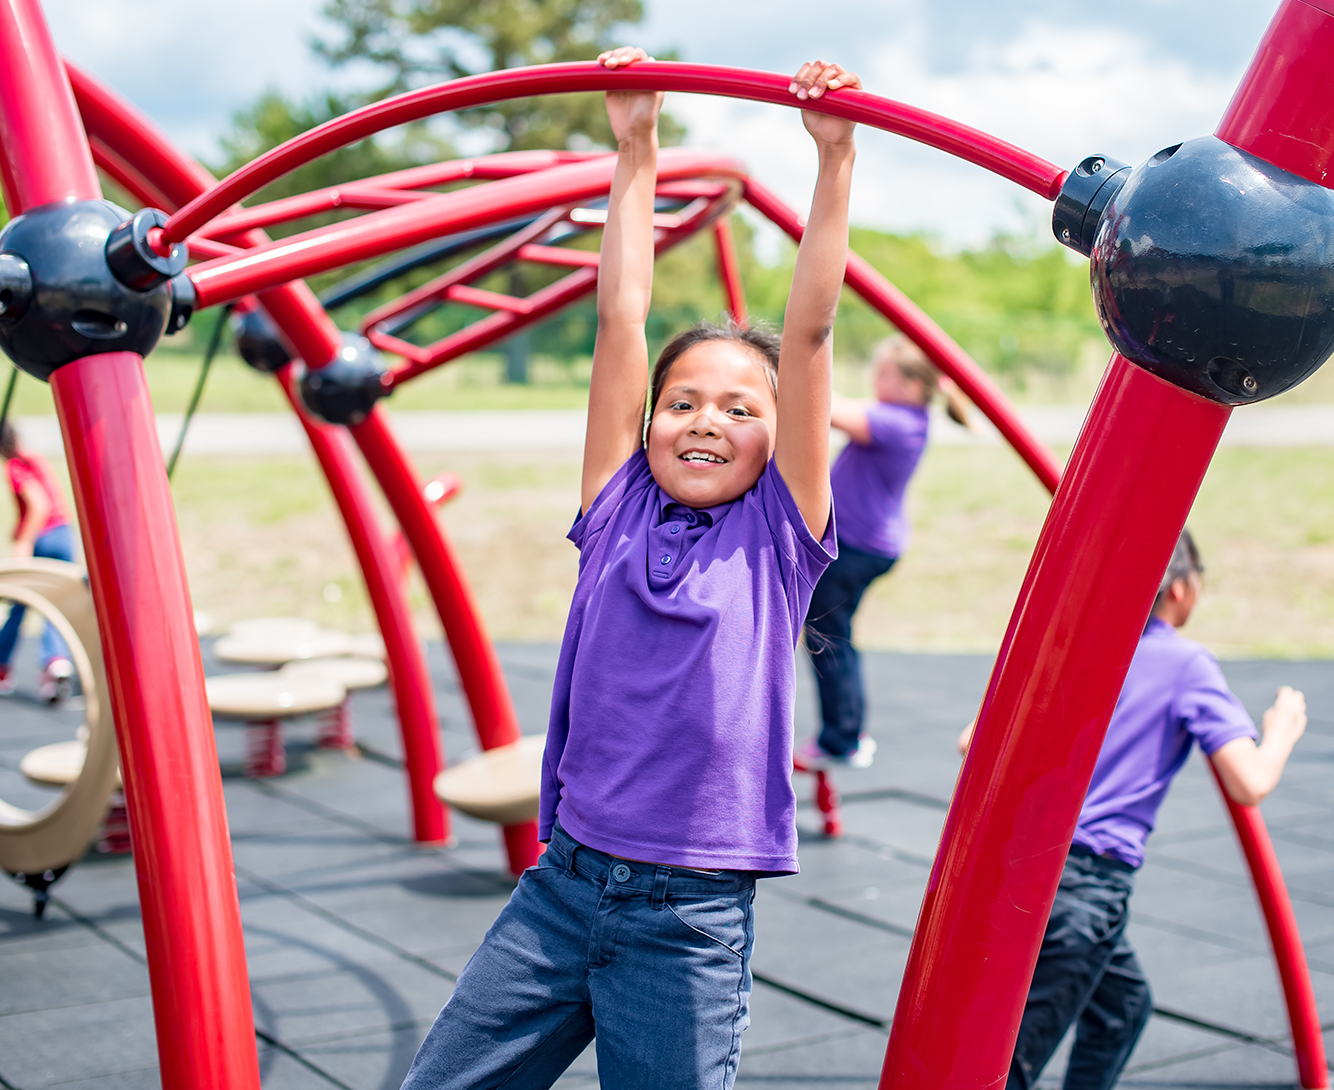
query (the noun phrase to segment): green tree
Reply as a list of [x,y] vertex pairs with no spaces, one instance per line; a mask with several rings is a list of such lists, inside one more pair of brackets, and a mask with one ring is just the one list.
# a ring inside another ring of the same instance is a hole
[[[532,64],[591,60],[618,41],[615,30],[643,21],[642,0],[330,0],[324,14],[341,29],[341,40],[317,43],[316,49],[334,65],[368,61],[387,77],[377,94],[390,94],[432,82]],[[495,136],[497,151],[613,145],[600,96],[571,94],[502,102],[459,113],[458,122],[466,128],[490,130]],[[660,119],[660,138],[664,144],[680,143],[685,129],[666,113]]]

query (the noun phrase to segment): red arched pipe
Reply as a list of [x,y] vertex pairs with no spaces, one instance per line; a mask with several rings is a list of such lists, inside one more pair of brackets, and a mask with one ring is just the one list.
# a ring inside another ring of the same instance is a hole
[[[389,656],[390,674],[405,752],[414,839],[434,844],[449,839],[448,813],[433,793],[433,779],[443,766],[434,694],[422,649],[413,632],[410,611],[370,499],[343,438],[333,429],[312,421],[294,404],[345,522]],[[136,110],[76,68],[68,66],[76,97],[90,130],[123,171],[117,180],[135,194],[135,182],[143,179],[172,204],[180,204],[213,183],[204,169],[179,152]],[[265,307],[303,358],[329,360],[341,344],[341,335],[305,284],[297,282],[278,286],[260,296]],[[266,241],[257,232],[241,242]],[[290,385],[279,379],[285,395],[291,398]]]
[[[585,200],[606,192],[615,166],[613,157],[601,157],[418,200],[409,205],[370,213],[253,248],[243,256],[215,259],[190,268],[189,275],[199,295],[199,307],[213,306],[286,282],[436,238],[440,235],[531,213],[541,213],[552,206]],[[734,160],[716,154],[668,148],[661,154],[659,176],[666,181],[710,175],[741,178],[745,169]]]
[[1330,1083],[1321,1025],[1308,965],[1295,915],[1269,834],[1258,807],[1240,805],[1229,797],[1215,764],[1208,762],[1228,810],[1253,878],[1256,893],[1269,933],[1291,1026],[1301,1085],[1305,1090],[1326,1090]]
[[743,326],[748,325],[747,307],[729,215],[719,217],[713,226],[718,276],[727,302],[728,310],[734,321]]
[[495,71],[412,91],[377,102],[311,129],[252,161],[170,218],[164,230],[171,241],[182,241],[229,207],[302,164],[385,129],[433,115],[515,98],[561,93],[618,90],[655,90],[697,93],[752,100],[827,113],[902,135],[971,161],[1051,200],[1059,192],[1064,170],[1009,143],[948,118],[864,91],[843,90],[819,100],[799,100],[789,92],[790,76],[728,67],[667,62],[642,62],[627,69],[611,70],[590,61]]
[[[131,352],[87,356],[57,369],[50,383],[60,422],[106,663],[133,844],[162,1084],[169,1090],[211,1085],[236,1090],[259,1090],[259,1075],[237,892],[217,757],[179,538],[141,359]],[[66,199],[94,200],[102,196],[83,127],[37,0],[14,0],[0,5],[0,179],[11,213]]]
[[[849,252],[845,283],[920,347],[939,368],[955,382],[972,403],[982,411],[1049,490],[1055,492],[1062,470],[1053,453],[1031,433],[998,386],[944,331],[899,290],[859,256]],[[768,188],[750,179],[746,180],[745,200],[798,242],[805,228],[797,214]]]

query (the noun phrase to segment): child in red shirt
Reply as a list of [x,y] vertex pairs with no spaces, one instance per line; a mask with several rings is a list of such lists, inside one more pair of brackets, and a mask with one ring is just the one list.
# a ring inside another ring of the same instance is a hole
[[[39,557],[72,561],[74,544],[66,506],[60,489],[49,465],[40,455],[21,449],[17,433],[12,424],[5,422],[0,428],[0,459],[4,460],[7,479],[16,501],[18,512],[12,553],[16,557]],[[54,704],[71,693],[73,670],[67,645],[53,626],[47,623],[41,639],[43,672],[39,686],[39,696]],[[16,689],[10,663],[26,610],[25,605],[14,603],[0,632],[0,696],[11,693]]]

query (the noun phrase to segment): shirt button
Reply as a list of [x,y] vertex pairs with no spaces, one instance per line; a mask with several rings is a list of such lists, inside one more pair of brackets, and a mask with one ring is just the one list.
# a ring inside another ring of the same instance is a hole
[[632,873],[630,868],[623,863],[615,865],[612,869],[611,873],[614,880],[621,883],[625,882],[630,878]]
[[681,527],[679,523],[673,523],[670,527],[669,532],[674,535],[679,534]]
[[665,566],[669,564],[671,560],[670,555],[664,554],[660,559],[660,563]]

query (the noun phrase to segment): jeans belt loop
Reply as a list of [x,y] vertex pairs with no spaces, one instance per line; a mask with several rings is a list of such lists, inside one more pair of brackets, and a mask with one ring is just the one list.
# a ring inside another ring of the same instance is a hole
[[576,855],[583,845],[571,838],[570,843],[569,850],[566,861],[566,875],[570,878],[576,878],[578,875],[576,864]]
[[650,907],[655,910],[662,910],[665,906],[669,881],[672,871],[670,867],[659,865],[656,870],[650,903]]

